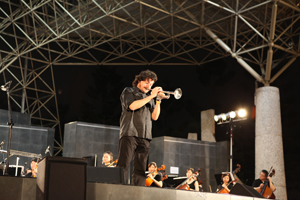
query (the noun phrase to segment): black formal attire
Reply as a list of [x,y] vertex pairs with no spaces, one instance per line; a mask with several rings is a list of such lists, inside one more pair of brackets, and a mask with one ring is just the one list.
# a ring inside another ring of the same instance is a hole
[[[161,181],[162,179],[161,175],[160,174],[156,174],[154,178],[156,181]],[[156,185],[154,181],[153,182],[150,186],[153,187],[160,187]]]
[[195,190],[195,179],[193,182],[189,184],[187,182],[186,184],[188,185],[190,189]]
[[29,178],[33,177],[32,176],[32,172],[29,172],[29,173],[24,176],[24,177]]
[[[259,179],[255,179],[253,182],[252,187],[260,187],[260,184],[264,183]],[[270,187],[270,184],[268,180],[268,187]]]
[[[218,194],[218,192],[225,187],[221,186],[223,185],[223,183],[219,185],[218,186],[216,191]],[[231,190],[233,186],[233,184],[231,183],[226,187],[230,190]]]
[[120,97],[122,109],[122,113],[120,119],[120,137],[119,141],[118,162],[117,166],[124,168],[124,180],[126,181],[128,169],[133,156],[133,165],[132,184],[144,186],[146,178],[145,171],[147,164],[147,160],[150,148],[150,142],[152,138],[152,132],[151,134],[152,126],[152,113],[154,109],[155,105],[153,99],[140,108],[133,111],[129,107],[134,101],[146,98],[148,95],[142,92],[139,88],[135,87],[126,87],[123,91]]

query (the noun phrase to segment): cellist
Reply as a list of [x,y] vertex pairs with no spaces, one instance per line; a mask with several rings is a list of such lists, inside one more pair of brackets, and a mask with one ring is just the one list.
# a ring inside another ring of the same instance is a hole
[[191,177],[190,179],[189,180],[188,179],[186,183],[189,187],[191,191],[192,190],[199,191],[199,184],[197,180],[197,177],[192,177],[190,176],[192,176],[193,172],[194,174],[194,170],[193,168],[189,168],[188,170],[187,168],[186,176],[189,177]]
[[157,164],[154,162],[152,162],[148,164],[148,168],[149,174],[147,175],[147,179],[151,179],[151,181],[153,181],[151,185],[149,186],[154,187],[162,187],[163,185],[162,179],[162,175],[161,174],[157,172]]
[[216,192],[216,193],[220,193],[221,190],[223,189],[224,192],[221,193],[228,193],[229,193],[233,186],[233,184],[231,183],[228,185],[230,178],[230,177],[229,173],[225,173],[227,174],[223,174],[221,177],[221,181],[222,181],[220,185],[218,185]]
[[268,186],[272,191],[273,193],[276,189],[274,185],[271,180],[271,177],[268,176],[268,171],[266,170],[262,170],[259,175],[259,179],[254,180],[252,186],[253,188],[254,186],[254,189],[258,190],[263,188],[264,184],[264,183],[267,179],[269,180],[268,185]]

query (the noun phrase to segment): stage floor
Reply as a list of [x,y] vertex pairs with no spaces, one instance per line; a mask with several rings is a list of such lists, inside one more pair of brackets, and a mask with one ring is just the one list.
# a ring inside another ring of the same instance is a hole
[[[163,188],[159,188],[139,186],[123,185],[113,184],[99,183],[87,182],[86,200],[161,200],[182,200],[186,199],[193,200],[260,200],[261,198],[248,197],[236,195],[221,194],[202,192],[179,190]],[[36,179],[30,178],[12,177],[0,176],[0,194],[1,200],[36,200]],[[68,198],[66,197],[63,199],[68,200]]]

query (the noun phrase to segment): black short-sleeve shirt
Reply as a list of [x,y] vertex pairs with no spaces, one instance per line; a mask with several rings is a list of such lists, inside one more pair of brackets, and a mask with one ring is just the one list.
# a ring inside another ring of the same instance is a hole
[[[160,182],[162,178],[160,174],[156,174],[156,177],[155,175],[154,179],[159,182],[159,180]],[[149,186],[154,187],[159,187],[155,184],[154,180],[153,183]]]
[[[260,184],[264,183],[259,179],[255,179],[253,182],[252,187],[259,187],[260,185]],[[270,187],[270,184],[268,180],[268,187]]]
[[192,183],[188,184],[186,185],[188,185],[190,189],[195,190],[195,179]]
[[[218,193],[222,188],[223,190],[223,184],[219,184],[221,185],[218,185],[216,192]],[[231,183],[226,187],[230,190],[231,190],[233,186],[233,184]]]
[[122,113],[120,119],[120,138],[127,136],[131,136],[143,138],[151,140],[152,136],[151,129],[152,131],[152,113],[154,109],[155,105],[153,99],[151,100],[142,107],[136,110],[132,111],[129,107],[134,101],[146,98],[148,95],[142,92],[139,88],[135,87],[126,87],[123,91],[120,97],[122,109]]

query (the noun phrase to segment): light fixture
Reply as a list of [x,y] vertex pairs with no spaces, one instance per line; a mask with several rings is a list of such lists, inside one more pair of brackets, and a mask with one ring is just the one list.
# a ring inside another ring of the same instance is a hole
[[245,117],[246,115],[246,110],[245,109],[242,109],[238,110],[238,116],[241,117]]
[[219,114],[214,116],[214,120],[216,121],[218,125],[228,123],[228,124],[230,127],[230,171],[232,171],[232,162],[233,158],[232,153],[233,153],[232,148],[233,144],[232,140],[233,136],[233,124],[231,123],[238,121],[245,120],[248,118],[246,117],[247,113],[245,109],[239,109],[241,110],[231,111],[229,112],[224,114],[224,113]]
[[236,112],[232,111],[231,111],[229,115],[230,115],[230,119],[231,117],[232,119],[236,117]]
[[215,121],[217,122],[219,119],[217,115],[215,115],[214,118]]
[[222,118],[224,121],[228,118],[227,117],[225,114],[222,114]]
[[239,109],[241,110],[231,111],[227,113],[222,113],[218,115],[216,115],[214,116],[214,120],[219,124],[225,123],[229,123],[231,121],[236,121],[245,120],[246,118],[247,113],[245,109]]

